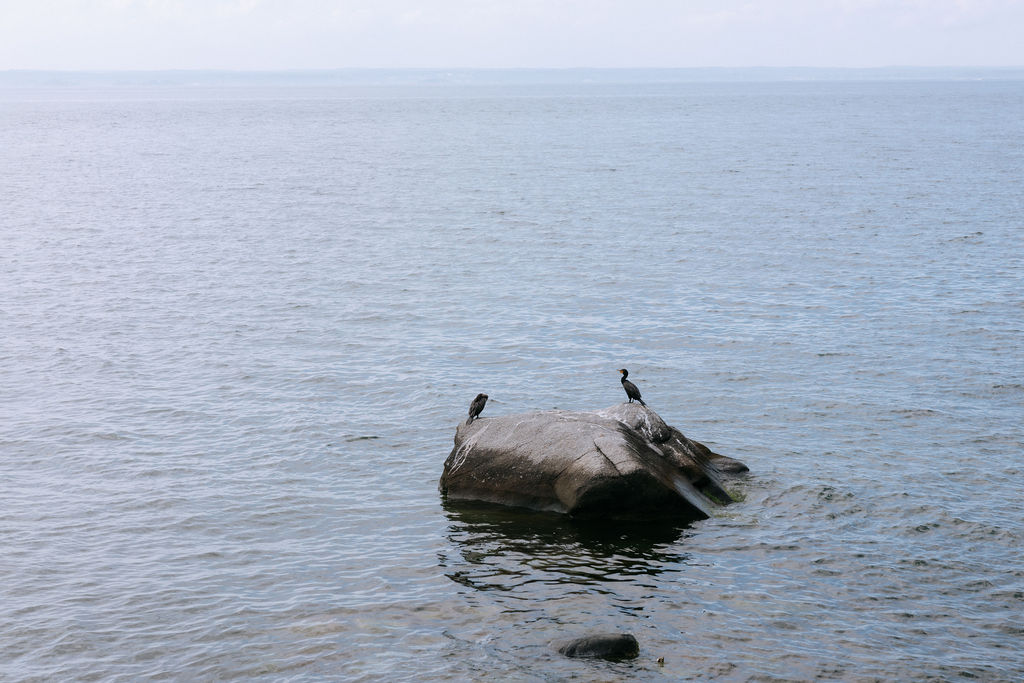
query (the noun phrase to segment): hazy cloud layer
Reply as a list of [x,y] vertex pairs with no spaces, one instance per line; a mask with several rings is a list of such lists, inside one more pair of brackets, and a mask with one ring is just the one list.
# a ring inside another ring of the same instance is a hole
[[973,65],[978,66],[1024,66],[1024,0],[629,0],[315,0],[0,0],[0,69],[137,69],[192,68],[263,69],[364,67],[609,67]]

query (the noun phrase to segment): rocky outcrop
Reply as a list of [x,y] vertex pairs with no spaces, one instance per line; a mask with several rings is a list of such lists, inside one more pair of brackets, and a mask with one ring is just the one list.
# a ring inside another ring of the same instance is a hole
[[566,513],[576,516],[661,516],[688,519],[706,518],[716,505],[732,502],[722,484],[724,475],[747,471],[741,462],[716,454],[666,424],[653,410],[636,403],[623,403],[602,410],[582,412],[556,410],[477,419],[457,427],[454,447],[445,462],[439,490],[450,500],[475,500]]

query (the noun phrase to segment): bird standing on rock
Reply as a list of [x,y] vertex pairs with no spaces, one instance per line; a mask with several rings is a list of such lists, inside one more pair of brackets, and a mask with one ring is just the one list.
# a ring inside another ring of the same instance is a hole
[[630,403],[634,400],[638,401],[643,406],[647,406],[641,398],[640,392],[636,385],[627,379],[628,375],[628,369],[621,369],[618,371],[622,374],[621,383],[626,393]]
[[467,424],[471,423],[476,417],[478,417],[484,408],[488,398],[487,394],[479,393],[471,403],[468,414]]

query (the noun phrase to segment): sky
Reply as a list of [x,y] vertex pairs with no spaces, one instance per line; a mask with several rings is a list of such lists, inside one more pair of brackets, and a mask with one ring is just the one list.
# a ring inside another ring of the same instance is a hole
[[984,66],[1024,66],[1024,0],[284,0],[0,0],[0,70],[140,70],[187,69],[270,70],[361,68],[787,67]]

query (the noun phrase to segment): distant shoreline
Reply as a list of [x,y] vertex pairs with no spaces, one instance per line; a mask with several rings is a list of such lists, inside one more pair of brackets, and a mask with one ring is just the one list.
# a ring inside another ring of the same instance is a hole
[[597,68],[505,69],[341,69],[264,71],[196,70],[84,71],[12,70],[0,71],[0,87],[136,87],[271,86],[424,85],[505,85],[663,83],[849,81],[896,81],[911,80],[958,81],[991,80],[1007,81],[1024,80],[1024,67],[901,67],[855,68],[779,67],[723,68]]

